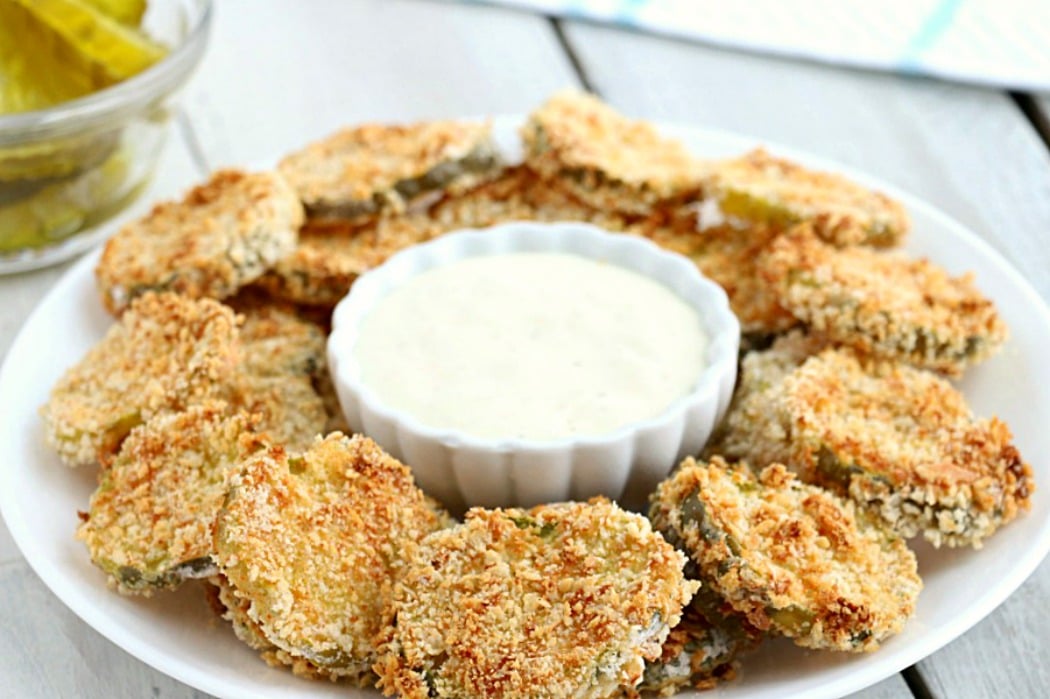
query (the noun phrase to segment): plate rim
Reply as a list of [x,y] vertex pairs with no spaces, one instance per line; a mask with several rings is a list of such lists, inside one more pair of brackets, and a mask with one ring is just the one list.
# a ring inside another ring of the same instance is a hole
[[[742,152],[758,146],[811,167],[839,174],[895,197],[913,214],[920,212],[969,244],[984,257],[983,261],[1011,279],[1030,305],[1025,309],[1039,316],[1039,324],[1050,330],[1050,307],[1024,275],[990,243],[939,208],[885,180],[848,165],[786,145],[726,130],[651,118],[650,122],[664,135],[677,139],[719,141]],[[59,567],[34,544],[26,520],[11,516],[20,510],[12,485],[13,469],[0,468],[0,512],[19,551],[42,582],[67,608],[106,639],[155,670],[195,688],[220,697],[244,695],[238,689],[198,671],[182,657],[174,658],[148,644],[137,644],[114,628],[102,610],[69,594],[65,587],[66,580]],[[929,630],[896,654],[895,661],[862,668],[806,692],[807,698],[828,699],[872,685],[934,653],[978,624],[1015,592],[1032,574],[1050,552],[1050,515],[1046,517],[1035,538],[1010,569],[1010,573],[990,590],[975,599],[964,614]],[[46,306],[70,287],[75,287],[95,264],[102,250],[98,245],[73,264],[40,299],[17,332],[0,367],[0,409],[8,405],[10,376],[16,370],[11,358],[26,341],[27,330],[38,322]],[[491,115],[494,124],[523,122],[525,114]],[[6,419],[0,429],[0,437],[10,434]],[[106,227],[115,230],[116,222]]]

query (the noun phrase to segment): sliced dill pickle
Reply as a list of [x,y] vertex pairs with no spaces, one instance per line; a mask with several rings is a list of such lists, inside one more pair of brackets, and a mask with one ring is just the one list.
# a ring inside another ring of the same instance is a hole
[[0,114],[17,113],[45,108],[89,94],[108,85],[111,81],[102,70],[69,45],[65,38],[41,21],[17,0],[0,0]]
[[147,5],[146,0],[84,0],[84,2],[120,23],[132,27],[139,27]]
[[123,80],[140,72],[163,58],[167,51],[163,46],[151,40],[136,29],[129,28],[82,0],[13,0],[65,39],[72,48],[87,60],[96,65],[111,82]]

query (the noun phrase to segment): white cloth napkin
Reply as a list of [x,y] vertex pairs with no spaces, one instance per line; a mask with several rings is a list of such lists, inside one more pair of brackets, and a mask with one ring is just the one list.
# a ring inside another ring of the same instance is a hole
[[1050,0],[482,0],[559,16],[600,21],[734,48],[792,56],[864,68],[933,76],[945,79],[1021,90],[1050,91]]

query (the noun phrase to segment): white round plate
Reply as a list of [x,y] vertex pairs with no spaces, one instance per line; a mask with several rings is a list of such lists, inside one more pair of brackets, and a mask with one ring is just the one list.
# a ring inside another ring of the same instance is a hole
[[[191,584],[176,592],[144,599],[121,596],[106,588],[104,576],[90,563],[85,547],[73,538],[78,509],[85,509],[96,481],[93,468],[71,469],[61,464],[44,443],[38,412],[57,378],[99,340],[112,321],[99,304],[92,278],[97,252],[76,264],[37,307],[16,339],[0,372],[0,442],[5,446],[0,476],[0,508],[12,535],[36,573],[69,608],[114,643],[160,671],[201,690],[223,697],[378,697],[378,692],[298,679],[288,672],[268,667],[209,611],[199,587]],[[771,642],[744,659],[739,679],[703,697],[804,697],[818,699],[851,693],[891,675],[939,649],[985,617],[1029,576],[1050,548],[1050,369],[1045,358],[1050,342],[1050,312],[1035,291],[993,249],[957,223],[930,206],[877,180],[807,155],[773,145],[769,149],[817,168],[836,171],[902,199],[913,217],[914,229],[906,245],[910,253],[928,256],[954,273],[974,270],[979,287],[995,301],[1013,333],[1002,353],[968,372],[961,386],[978,416],[998,415],[1011,426],[1022,454],[1031,461],[1039,487],[1032,501],[1032,510],[993,536],[982,550],[937,550],[920,543],[916,548],[925,585],[915,616],[902,632],[873,654],[853,655],[804,651],[787,642]],[[665,126],[662,131],[683,141],[699,155],[713,157],[732,155],[758,145],[750,139],[700,129]],[[511,133],[518,119],[509,117],[496,122],[502,136]]]

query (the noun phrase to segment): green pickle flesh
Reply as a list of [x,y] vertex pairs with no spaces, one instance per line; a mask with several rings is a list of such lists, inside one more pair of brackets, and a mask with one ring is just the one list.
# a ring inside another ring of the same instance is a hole
[[[137,28],[147,5],[145,0],[0,0],[0,116],[44,109],[90,95],[136,73],[162,58],[167,50],[149,39]],[[105,131],[49,136],[34,141],[0,138],[0,257],[52,246],[87,228],[103,222],[133,200],[146,179],[132,167],[134,142],[118,128]]]

